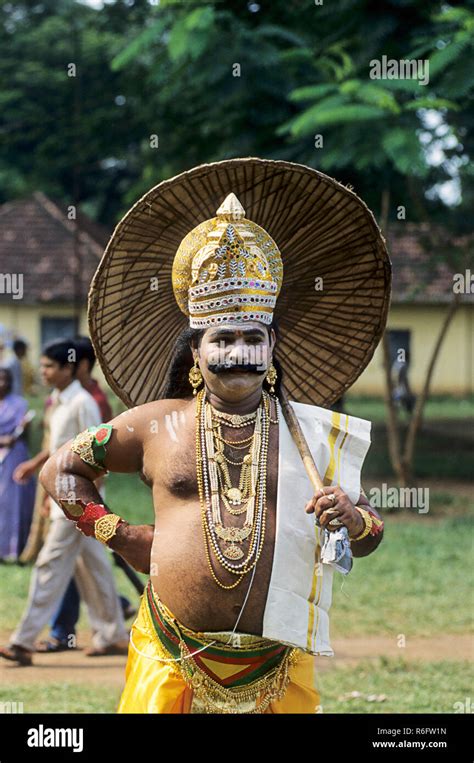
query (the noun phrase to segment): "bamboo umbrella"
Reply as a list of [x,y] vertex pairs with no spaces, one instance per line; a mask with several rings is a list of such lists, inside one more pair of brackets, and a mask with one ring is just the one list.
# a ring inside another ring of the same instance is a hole
[[[100,363],[110,386],[128,407],[161,399],[176,339],[189,322],[177,305],[171,284],[173,260],[182,240],[197,224],[213,217],[228,194],[234,192],[246,211],[246,217],[266,230],[279,247],[283,263],[283,282],[274,313],[279,325],[278,358],[283,370],[287,392],[294,401],[329,407],[352,385],[370,361],[385,327],[390,295],[391,270],[385,242],[371,211],[353,191],[314,169],[289,162],[247,158],[202,165],[156,185],[139,200],[117,225],[93,280],[89,295],[89,330]],[[324,283],[319,291],[317,278]]]
[[[162,182],[146,193],[117,225],[94,278],[89,295],[89,330],[100,364],[111,387],[129,407],[161,398],[176,338],[189,323],[177,306],[171,283],[173,260],[183,238],[198,224],[213,217],[226,196],[234,192],[246,210],[246,217],[266,230],[275,241],[282,255],[284,278],[274,313],[279,325],[278,358],[283,370],[286,388],[281,395],[283,413],[315,491],[324,486],[289,400],[328,407],[340,398],[368,365],[385,327],[390,298],[391,267],[384,239],[371,211],[353,191],[317,170],[294,163],[253,158],[244,158],[206,164]],[[320,293],[315,288],[317,276],[325,283]],[[152,281],[158,282],[155,292],[149,288]]]

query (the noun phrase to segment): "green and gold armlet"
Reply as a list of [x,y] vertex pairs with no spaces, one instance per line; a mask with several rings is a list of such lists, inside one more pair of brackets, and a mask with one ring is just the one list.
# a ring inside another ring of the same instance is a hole
[[110,439],[113,429],[111,424],[102,424],[97,427],[90,427],[76,436],[71,445],[70,449],[80,457],[82,461],[93,468],[98,471],[107,471],[104,462],[106,454],[106,445]]

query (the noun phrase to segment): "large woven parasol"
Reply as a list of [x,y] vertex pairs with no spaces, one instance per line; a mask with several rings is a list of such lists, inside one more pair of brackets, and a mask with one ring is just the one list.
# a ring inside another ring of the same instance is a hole
[[357,379],[372,357],[385,326],[390,297],[391,268],[385,242],[370,210],[358,196],[335,180],[311,168],[289,162],[244,158],[202,165],[155,186],[135,204],[116,227],[93,280],[89,295],[89,329],[100,363],[111,387],[129,407],[161,398],[175,340],[189,322],[175,301],[171,278],[173,260],[180,242],[196,224],[213,217],[228,193],[234,192],[246,211],[246,217],[262,226],[277,243],[283,259],[283,284],[275,308],[280,337],[275,351],[284,371],[286,395],[294,401],[330,407]]

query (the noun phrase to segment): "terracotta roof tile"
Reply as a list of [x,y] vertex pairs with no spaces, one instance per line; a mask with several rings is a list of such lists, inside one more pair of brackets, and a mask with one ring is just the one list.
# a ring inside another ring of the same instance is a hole
[[[79,214],[79,265],[74,258],[74,222],[68,219],[66,205],[52,201],[40,192],[36,192],[31,197],[6,203],[0,207],[0,273],[23,273],[23,303],[34,304],[53,302],[73,303],[75,299],[85,304],[91,280],[110,236],[111,232],[83,214]],[[397,303],[441,303],[451,301],[453,292],[453,274],[457,270],[448,265],[455,243],[447,237],[446,231],[439,235],[426,224],[400,223],[390,225],[388,232],[388,246],[393,267],[393,283],[392,302]],[[442,248],[436,265],[430,263],[430,239],[439,241],[444,238],[448,242],[444,256]],[[10,301],[12,296],[0,293],[0,302]],[[465,294],[462,301],[474,301],[474,294]]]
[[[468,266],[465,259],[464,269],[460,269],[461,251],[467,252],[469,247],[471,251],[474,241],[472,235],[469,242],[465,239],[453,240],[446,229],[430,226],[426,224],[401,223],[390,225],[388,231],[388,247],[393,269],[392,303],[441,303],[450,302],[453,297],[453,275],[458,272],[465,272]],[[463,302],[474,302],[474,294],[466,294],[461,297]]]
[[[68,219],[65,205],[55,203],[40,192],[36,192],[31,197],[6,203],[0,207],[0,273],[23,273],[23,304],[34,304],[50,302],[73,303],[76,299],[85,304],[90,283],[109,237],[109,232],[83,214],[78,215],[79,231],[79,264],[74,255],[74,222]],[[0,302],[10,301],[12,296],[0,293]]]

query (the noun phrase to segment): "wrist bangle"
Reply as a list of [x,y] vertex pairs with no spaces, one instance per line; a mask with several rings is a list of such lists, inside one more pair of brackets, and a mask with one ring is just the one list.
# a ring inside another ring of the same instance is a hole
[[356,506],[357,511],[360,513],[364,520],[365,526],[363,531],[358,535],[354,537],[349,536],[351,541],[358,541],[370,534],[375,537],[377,535],[383,530],[384,524],[383,520],[379,519],[370,509],[367,509]]
[[362,539],[367,536],[370,532],[372,527],[372,518],[368,511],[363,509],[356,505],[356,509],[360,514],[364,521],[364,528],[361,533],[354,537],[349,536],[351,541],[357,541]]
[[120,524],[127,524],[117,514],[109,513],[95,520],[94,529],[95,538],[104,544],[107,545],[110,540],[114,537]]
[[76,522],[76,526],[81,532],[89,537],[95,537],[95,524],[97,520],[105,516],[109,513],[103,504],[97,504],[93,502],[90,502],[85,505],[83,513]]
[[93,502],[85,503],[81,500],[76,500],[73,504],[65,500],[59,500],[60,503],[67,518],[75,522],[78,530],[88,537],[93,537],[105,544],[117,533],[117,527],[121,524],[128,524],[119,516],[108,511],[103,504],[97,504]]

